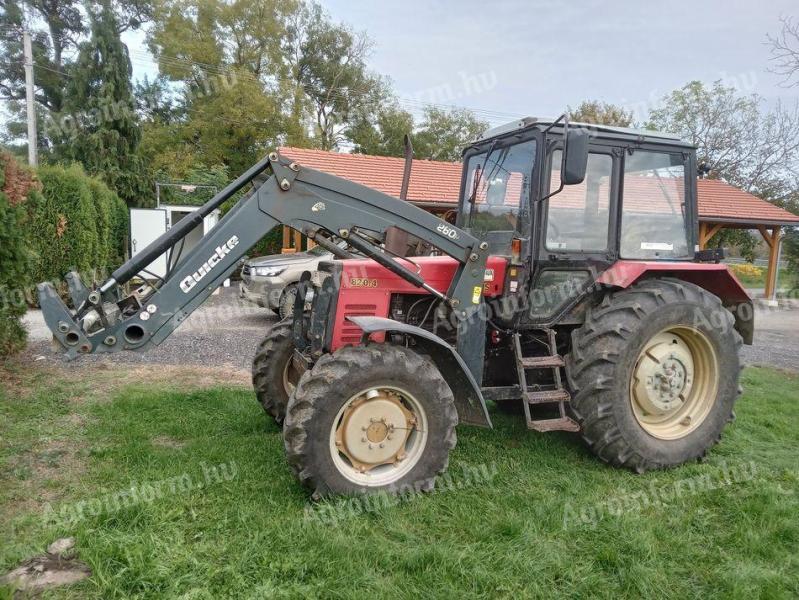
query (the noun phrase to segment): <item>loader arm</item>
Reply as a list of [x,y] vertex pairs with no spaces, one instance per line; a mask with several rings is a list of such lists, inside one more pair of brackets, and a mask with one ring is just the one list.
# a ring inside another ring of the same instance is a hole
[[[66,307],[50,283],[39,284],[38,293],[45,321],[71,360],[80,354],[126,350],[140,351],[164,341],[235,269],[241,257],[271,229],[282,223],[312,236],[324,233],[346,239],[351,245],[416,286],[442,298],[451,308],[464,335],[459,334],[458,350],[476,371],[482,360],[483,336],[472,328],[485,327],[478,315],[488,246],[473,236],[410,204],[361,185],[289,162],[274,152],[114,272],[111,278],[94,291],[88,291],[73,273],[69,278],[75,313]],[[445,295],[432,288],[413,270],[381,249],[375,238],[391,227],[397,227],[425,241],[458,261],[459,266]],[[196,247],[183,256],[157,287],[124,295],[122,287],[166,251],[176,248],[198,221],[251,182],[253,186]]]

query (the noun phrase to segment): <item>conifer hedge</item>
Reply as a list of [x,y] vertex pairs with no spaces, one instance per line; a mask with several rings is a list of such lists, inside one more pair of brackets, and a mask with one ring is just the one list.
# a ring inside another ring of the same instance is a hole
[[27,216],[25,208],[26,199],[33,190],[34,181],[29,172],[22,169],[10,155],[3,152],[0,156],[0,358],[4,358],[21,349],[25,345],[26,332],[20,320],[26,310],[23,290],[29,285],[30,255],[24,230]]

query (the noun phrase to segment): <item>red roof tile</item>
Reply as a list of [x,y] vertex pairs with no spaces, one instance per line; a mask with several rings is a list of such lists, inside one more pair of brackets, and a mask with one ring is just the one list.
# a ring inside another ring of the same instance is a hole
[[[347,179],[396,197],[400,194],[405,159],[400,158],[353,154],[336,153],[319,150],[284,147],[279,152],[305,166]],[[461,174],[461,163],[455,163],[421,160],[413,160],[408,195],[409,200],[420,202],[458,202]]]
[[778,222],[799,224],[799,217],[785,210],[740,189],[719,180],[699,179],[697,183],[697,190],[700,219],[710,221],[714,218],[729,220],[748,220],[754,223],[769,223]]
[[[308,167],[354,181],[395,197],[400,193],[404,163],[402,158],[328,152],[320,150],[285,147],[279,149],[280,153]],[[705,221],[721,220],[746,221],[753,223],[799,223],[799,217],[755,196],[719,180],[700,179],[697,183],[699,218]],[[457,163],[422,160],[413,160],[408,199],[417,202],[455,203],[458,199],[461,179],[461,164]]]

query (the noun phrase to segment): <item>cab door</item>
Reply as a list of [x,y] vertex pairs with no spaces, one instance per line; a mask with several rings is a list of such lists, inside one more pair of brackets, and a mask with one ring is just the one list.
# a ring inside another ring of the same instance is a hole
[[[537,258],[534,262],[526,319],[529,323],[546,324],[556,321],[579,300],[586,288],[594,282],[596,275],[615,262],[617,255],[615,236],[619,188],[620,150],[610,145],[597,144],[590,146],[585,180],[580,184],[567,186],[541,203],[536,214],[536,240]],[[542,198],[559,187],[562,149],[559,144],[550,150],[542,176]]]

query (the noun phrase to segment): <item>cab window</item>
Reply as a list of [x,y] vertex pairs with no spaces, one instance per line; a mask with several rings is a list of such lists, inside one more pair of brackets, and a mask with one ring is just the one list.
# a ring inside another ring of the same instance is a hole
[[530,140],[519,144],[491,149],[490,155],[485,152],[473,155],[468,159],[465,194],[469,208],[470,220],[469,226],[476,234],[495,231],[514,232],[519,230],[521,217],[528,212],[532,167],[535,156],[535,140]]
[[686,213],[685,161],[682,154],[636,150],[624,158],[620,254],[622,258],[640,259],[683,258],[689,255],[688,231]]
[[[545,249],[558,252],[601,252],[607,249],[613,161],[612,156],[607,154],[589,153],[585,180],[580,184],[567,186],[560,192],[549,198]],[[556,190],[560,184],[562,152],[557,150],[552,153],[552,163],[550,182],[550,191]]]

